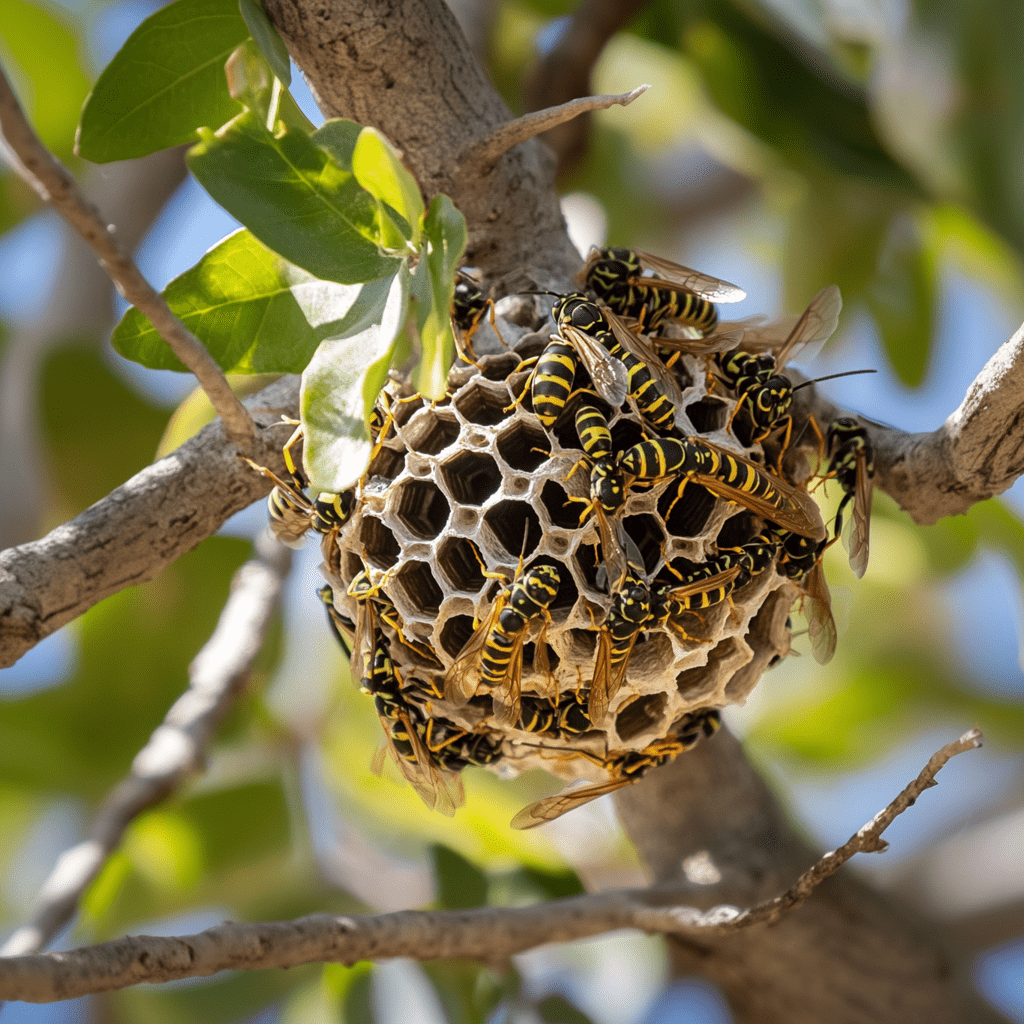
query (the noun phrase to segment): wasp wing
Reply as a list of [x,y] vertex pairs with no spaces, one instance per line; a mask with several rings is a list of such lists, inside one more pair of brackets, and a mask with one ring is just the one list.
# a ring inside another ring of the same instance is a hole
[[737,503],[785,529],[816,541],[823,541],[828,536],[818,506],[808,493],[786,483],[766,470],[763,466],[711,443],[703,438],[689,438],[691,442],[698,443],[710,448],[752,470],[755,474],[768,482],[775,493],[773,498],[769,499],[734,486],[713,475],[697,473],[693,474],[693,480],[724,499]]
[[634,778],[612,780],[596,785],[570,789],[533,803],[516,814],[511,822],[511,827],[521,830],[529,829],[553,820],[570,811],[601,796],[611,793],[635,781]]
[[833,658],[837,645],[837,631],[831,608],[831,599],[820,558],[804,580],[805,598],[809,605],[807,613],[808,633],[814,658],[820,664],[825,665]]
[[713,590],[718,587],[724,587],[741,573],[743,567],[736,565],[724,571],[672,590],[667,593],[667,598],[675,600],[683,600],[691,596]]
[[476,693],[477,683],[474,677],[479,667],[480,661],[479,654],[485,647],[490,634],[505,604],[505,597],[503,592],[496,599],[485,621],[477,626],[473,634],[463,647],[445,677],[444,689],[445,699],[457,707],[464,706]]
[[620,345],[645,364],[655,379],[661,391],[676,409],[680,409],[684,400],[679,383],[644,335],[630,330],[624,321],[611,310],[603,306],[600,307]]
[[741,301],[746,298],[746,291],[733,284],[643,251],[634,249],[643,267],[654,275],[653,277],[641,277],[629,279],[632,285],[646,285],[693,293],[712,302],[729,303]]
[[587,716],[595,726],[601,726],[608,711],[611,698],[611,636],[607,629],[599,631],[594,670],[587,711]]
[[628,394],[628,373],[622,361],[609,353],[599,341],[569,324],[563,324],[560,328],[562,338],[572,346],[583,362],[599,395],[616,409],[622,406]]
[[523,649],[528,628],[525,624],[523,629],[516,635],[508,663],[502,680],[494,689],[492,697],[494,716],[499,725],[508,728],[515,727],[519,722],[521,707],[521,678],[523,659]]
[[858,578],[863,577],[868,562],[870,538],[870,521],[873,492],[873,479],[867,469],[867,458],[862,448],[856,451],[856,469],[854,503],[852,519],[852,529],[848,550],[850,565]]
[[776,354],[776,366],[780,370],[799,352],[806,361],[812,359],[836,329],[842,307],[841,293],[836,285],[828,285],[815,295],[787,338],[782,347]]

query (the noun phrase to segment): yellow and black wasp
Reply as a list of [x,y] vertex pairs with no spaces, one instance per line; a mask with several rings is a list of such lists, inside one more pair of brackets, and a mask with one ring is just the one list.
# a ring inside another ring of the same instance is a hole
[[763,441],[774,431],[785,426],[786,434],[782,446],[783,451],[788,445],[792,423],[789,413],[796,388],[781,370],[798,351],[823,344],[835,331],[842,305],[839,289],[831,284],[816,294],[775,355],[768,352],[754,354],[738,350],[718,359],[722,381],[737,395],[738,402],[730,419],[730,426],[740,412],[745,412],[747,426],[741,432],[740,440],[746,445]]
[[472,346],[472,338],[482,324],[485,314],[489,312],[491,326],[500,339],[495,322],[494,311],[494,303],[471,276],[460,270],[457,275],[451,309],[451,316],[460,357],[465,361],[478,366]]
[[603,768],[612,776],[608,781],[596,785],[569,789],[531,804],[516,814],[511,823],[514,829],[529,829],[552,820],[592,800],[638,781],[652,769],[670,762],[680,754],[692,749],[701,739],[713,736],[721,724],[718,710],[703,709],[684,716],[674,727],[674,731],[663,739],[655,741],[642,751],[633,751],[602,759],[581,750],[573,751],[573,756],[582,756]]
[[[532,567],[499,594],[483,624],[479,624],[457,657],[445,679],[444,697],[456,706],[465,705],[474,695],[479,684],[492,689],[495,720],[505,726],[514,727],[520,719],[523,649],[532,621],[540,617],[548,618],[548,608],[556,598],[561,580],[557,566],[544,564]],[[542,634],[536,646],[536,661],[546,662],[547,650]]]
[[399,769],[427,806],[450,816],[465,800],[460,778],[454,772],[443,769],[428,749],[421,735],[426,723],[424,714],[404,696],[401,679],[391,659],[387,639],[379,632],[375,638],[373,656],[368,674],[362,678],[361,689],[374,697],[375,709],[381,720],[385,742],[374,758],[373,769],[378,775],[382,771],[385,752],[389,748]]
[[689,639],[680,621],[686,612],[699,615],[700,611],[726,601],[735,590],[745,582],[745,570],[741,564],[729,564],[733,560],[727,555],[723,555],[691,570],[676,581],[666,580],[656,581],[651,598],[651,626],[670,626],[680,632],[684,639]]
[[296,546],[310,529],[322,535],[330,535],[340,528],[351,516],[355,501],[355,489],[347,489],[338,493],[321,492],[312,501],[306,494],[309,483],[296,457],[296,449],[303,439],[303,427],[295,421],[285,421],[290,424],[295,423],[295,430],[281,451],[290,479],[283,480],[270,470],[242,457],[250,466],[276,484],[268,497],[268,508],[272,531],[277,539],[290,546]]
[[702,336],[713,334],[718,322],[718,315],[714,302],[729,303],[743,300],[747,294],[737,286],[639,250],[620,248],[592,249],[582,276],[587,286],[619,316],[636,320],[640,329],[646,332],[656,332],[665,320],[672,320],[694,329]]
[[588,714],[589,690],[569,690],[560,694],[557,701],[534,694],[523,694],[521,698],[521,712],[518,728],[533,733],[558,737],[577,736],[594,728]]
[[[577,411],[575,421],[578,437],[591,466],[590,487],[590,498],[580,516],[581,525],[592,511],[596,519],[610,593],[619,586],[626,573],[627,560],[624,548],[625,540],[621,527],[612,518],[622,507],[626,494],[625,478],[619,466],[608,424],[601,412],[593,406],[583,405]],[[585,501],[581,497],[571,501]]]
[[815,541],[785,530],[778,530],[777,535],[779,546],[779,571],[800,584],[803,592],[803,610],[808,623],[808,633],[814,658],[820,664],[826,664],[833,658],[837,644],[837,630],[832,612],[831,599],[822,563],[822,558],[831,541]]
[[873,490],[874,464],[874,451],[865,429],[854,418],[845,417],[835,420],[829,427],[827,441],[831,459],[827,476],[836,478],[845,493],[837,510],[835,520],[835,536],[843,534],[843,514],[848,504],[853,501],[852,530],[848,544],[849,563],[858,578],[862,577],[867,567],[870,539],[870,518]]
[[757,464],[695,436],[683,440],[668,438],[641,442],[620,454],[619,465],[624,472],[638,480],[653,481],[676,476],[682,477],[679,492],[673,504],[681,498],[683,490],[688,482],[698,483],[722,499],[739,504],[785,529],[817,541],[824,541],[827,535],[818,506],[808,494],[782,481]]
[[[655,427],[666,428],[674,425],[676,413],[682,402],[682,393],[678,382],[643,335],[631,331],[612,310],[600,307],[578,292],[558,297],[551,314],[563,338],[570,339],[575,346],[582,338],[597,342],[606,353],[625,367],[627,378],[627,392],[641,416]],[[617,408],[621,402],[611,404]]]
[[651,616],[651,592],[639,565],[629,564],[622,585],[612,593],[611,608],[599,631],[594,671],[588,706],[588,717],[595,726],[600,726],[606,717],[610,704],[620,689],[625,676],[629,659],[638,637]]
[[500,742],[494,742],[486,733],[466,731],[449,720],[432,713],[418,728],[419,735],[433,762],[444,771],[456,773],[469,766],[485,767],[496,762],[502,756]]

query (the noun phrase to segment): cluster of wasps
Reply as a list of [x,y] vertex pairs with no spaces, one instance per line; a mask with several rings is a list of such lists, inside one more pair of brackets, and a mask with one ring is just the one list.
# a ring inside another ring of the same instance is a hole
[[[590,481],[579,524],[596,518],[608,604],[588,681],[550,698],[522,691],[523,648],[539,622],[533,670],[546,674],[545,631],[561,580],[557,565],[518,566],[447,671],[430,647],[405,635],[397,609],[364,570],[347,587],[358,611],[354,620],[338,609],[330,586],[320,590],[335,634],[352,658],[353,676],[372,697],[394,760],[428,805],[449,813],[463,800],[458,774],[466,765],[490,765],[501,758],[502,729],[566,742],[602,725],[625,679],[633,647],[645,631],[666,627],[686,638],[686,617],[730,600],[731,594],[773,567],[800,586],[814,656],[824,664],[834,653],[837,637],[821,562],[825,549],[839,537],[851,503],[850,563],[860,577],[868,558],[873,455],[866,431],[855,419],[837,419],[824,434],[811,420],[821,456],[830,458],[823,479],[835,479],[844,492],[830,535],[807,488],[784,478],[783,459],[794,438],[791,410],[797,386],[782,372],[790,358],[826,341],[836,327],[841,301],[835,286],[823,289],[782,337],[778,328],[720,323],[716,303],[738,302],[746,293],[731,284],[636,250],[606,249],[593,252],[580,278],[587,291],[556,295],[551,314],[556,330],[539,356],[520,365],[530,376],[515,405],[528,399],[534,416],[549,434],[563,418],[573,421]],[[630,492],[665,483],[674,490],[669,513],[693,483],[757,516],[761,526],[754,536],[681,570],[668,563],[650,579],[639,551],[622,526],[620,513]],[[529,828],[633,782],[716,732],[719,712],[707,707],[686,714],[646,749],[598,756],[581,748],[538,744],[543,749],[589,759],[607,773],[607,782],[556,794],[527,807],[512,820],[515,827]],[[312,529],[323,536],[328,567],[340,559],[336,536],[355,505],[355,492],[310,498],[295,453],[298,431],[284,448],[290,481],[277,481],[268,503],[276,534],[289,541]],[[677,363],[687,354],[705,358],[714,386],[737,400],[728,425],[744,449],[760,444],[775,464],[761,464],[687,432]],[[467,275],[457,285],[452,314],[464,359],[473,362],[472,337],[492,303]],[[440,715],[434,704],[442,700],[456,708],[489,701],[496,729],[469,731]],[[437,666],[432,680],[404,679],[394,663],[383,624],[424,663]],[[608,419],[627,405],[642,421],[644,440],[617,452]],[[394,405],[384,393],[371,421],[371,434],[379,449],[394,421]]]

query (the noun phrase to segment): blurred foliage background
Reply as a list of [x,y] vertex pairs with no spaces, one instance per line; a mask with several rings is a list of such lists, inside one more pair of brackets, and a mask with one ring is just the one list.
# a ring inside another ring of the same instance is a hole
[[[841,405],[910,430],[933,430],[954,410],[985,361],[1018,326],[1024,306],[1024,73],[1024,19],[990,0],[955,3],[855,0],[654,0],[606,47],[595,68],[592,92],[623,92],[646,80],[655,87],[632,107],[595,114],[589,147],[563,181],[574,239],[636,245],[742,285],[750,298],[729,314],[797,312],[822,285],[837,282],[846,301],[840,330],[813,373],[874,366],[880,373],[822,385]],[[747,706],[726,715],[816,843],[838,844],[886,803],[940,743],[978,724],[988,745],[943,772],[944,785],[891,828],[889,854],[857,868],[959,928],[990,919],[1003,922],[975,938],[981,989],[1013,1019],[1024,1021],[1024,871],[1019,853],[1024,817],[1024,691],[1020,655],[1024,531],[1020,487],[962,517],[920,529],[877,494],[870,568],[858,583],[837,548],[826,557],[840,632],[839,654],[827,668],[797,656],[772,670]],[[179,934],[219,922],[374,908],[521,902],[639,880],[639,867],[603,800],[526,836],[506,826],[515,809],[555,787],[551,779],[467,773],[468,804],[452,822],[429,813],[398,777],[375,778],[368,766],[380,733],[371,706],[351,687],[316,597],[318,553],[307,549],[296,561],[284,613],[249,688],[212,749],[208,771],[171,802],[140,817],[86,899],[80,919],[58,944],[82,944],[126,933]],[[234,572],[266,518],[262,506],[244,513],[153,582],[104,602],[0,675],[0,929],[5,935],[29,914],[39,885],[186,683],[188,663],[211,632]],[[189,381],[127,365],[108,349],[113,294],[82,316],[86,265],[19,178],[0,173],[0,447],[8,452],[0,528],[5,545],[29,539],[72,517],[150,461]],[[496,1019],[617,1022],[730,1019],[717,994],[694,982],[661,994],[665,954],[656,940],[619,935],[522,957],[507,976],[469,965],[302,968],[128,991],[57,1007],[8,1006],[9,1021],[389,1021],[415,1001],[418,1019],[468,1024]],[[89,85],[135,24],[156,7],[133,0],[68,0],[67,6],[0,0],[0,56],[44,141],[99,195],[114,194],[152,225],[139,252],[144,271],[161,287],[233,227],[194,184],[111,168],[87,168],[71,154],[76,122]],[[567,28],[572,3],[504,0],[464,5],[490,73],[514,111],[522,112],[524,75]]]

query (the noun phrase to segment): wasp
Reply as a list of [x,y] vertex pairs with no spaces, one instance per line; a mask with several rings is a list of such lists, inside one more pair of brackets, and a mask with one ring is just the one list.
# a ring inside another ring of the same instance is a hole
[[714,302],[730,303],[741,301],[747,294],[737,286],[641,251],[622,248],[608,248],[592,250],[582,275],[588,287],[619,316],[635,319],[644,332],[655,332],[665,320],[673,320],[693,328],[703,336],[711,335],[718,323],[718,314]]
[[296,458],[295,449],[303,439],[303,427],[299,423],[282,450],[289,479],[285,482],[270,470],[244,457],[244,461],[262,475],[273,481],[275,485],[267,499],[272,531],[277,539],[290,546],[296,546],[310,529],[325,536],[335,533],[351,516],[355,501],[355,489],[347,489],[339,493],[321,492],[311,501],[306,493],[309,484],[304,472]]
[[838,481],[844,492],[835,517],[835,536],[843,533],[843,514],[848,504],[853,501],[852,530],[848,545],[849,562],[858,578],[863,576],[868,563],[870,534],[870,515],[872,499],[874,470],[874,451],[865,429],[854,418],[844,417],[834,421],[828,429],[828,449],[832,456],[828,473]]
[[785,423],[786,433],[782,448],[788,447],[792,424],[789,414],[795,390],[790,379],[780,372],[797,350],[824,343],[835,331],[842,305],[839,289],[830,284],[815,295],[776,354],[762,353],[734,352],[718,359],[723,382],[736,393],[738,401],[730,419],[730,425],[741,409],[745,409],[751,425],[748,437],[741,438],[748,444],[760,442]]
[[347,657],[352,658],[352,642],[356,634],[356,625],[354,621],[335,607],[333,589],[330,585],[325,585],[317,590],[317,595],[325,606],[330,627]]
[[[555,565],[540,565],[532,568],[499,594],[483,624],[479,626],[460,652],[445,679],[444,697],[456,706],[462,706],[472,698],[476,689],[472,676],[479,666],[480,684],[493,689],[495,719],[504,726],[514,726],[520,719],[522,657],[524,644],[532,621],[539,617],[548,618],[548,608],[557,595],[561,576]],[[546,647],[542,637],[537,646],[538,656],[546,662]]]
[[708,562],[682,577],[681,583],[663,582],[657,585],[652,592],[651,607],[651,624],[657,626],[670,624],[688,638],[678,621],[686,611],[697,614],[701,610],[717,605],[728,599],[733,591],[745,582],[745,569],[739,564],[729,565],[730,558],[726,556]]
[[606,619],[599,631],[595,665],[588,706],[588,716],[594,725],[602,724],[610,706],[624,679],[629,659],[638,636],[651,615],[651,593],[639,567],[630,564],[621,587],[613,593],[611,606]]
[[375,638],[373,657],[368,674],[362,678],[362,690],[373,696],[375,707],[384,731],[385,743],[375,755],[372,767],[376,774],[381,774],[386,748],[390,750],[399,769],[427,806],[450,816],[465,801],[460,779],[453,772],[442,770],[422,740],[421,732],[425,727],[425,719],[422,712],[405,698],[400,677],[391,659],[388,642],[385,636],[378,632]]
[[491,326],[501,341],[495,322],[494,302],[489,298],[472,277],[460,270],[457,275],[451,308],[451,315],[460,357],[465,361],[477,366],[475,354],[472,347],[472,338],[482,323],[485,313],[489,312]]
[[684,477],[676,501],[680,499],[686,483],[692,481],[702,485],[722,499],[736,503],[794,533],[818,540],[825,540],[826,532],[818,507],[807,493],[785,483],[755,463],[695,436],[682,440],[667,438],[641,442],[621,454],[619,464],[626,473],[637,479],[655,481],[677,475]]
[[652,769],[672,761],[680,754],[693,748],[701,739],[713,736],[720,726],[719,712],[712,709],[702,709],[683,716],[670,735],[653,743],[640,752],[633,751],[602,759],[581,750],[572,752],[577,756],[582,756],[608,771],[611,777],[608,781],[597,785],[571,789],[533,803],[522,810],[512,819],[511,826],[517,829],[528,829],[552,820],[592,800],[638,781]]
[[779,531],[777,535],[780,555],[779,568],[783,574],[801,584],[811,646],[814,658],[820,664],[826,664],[833,658],[837,645],[837,631],[832,611],[830,594],[822,565],[822,557],[830,542],[824,540],[815,542],[807,538],[788,531]]
[[523,694],[521,700],[521,712],[518,728],[529,732],[558,737],[579,735],[593,728],[588,712],[589,690],[571,690],[560,694],[557,701],[531,694]]
[[[579,293],[573,293],[558,298],[552,310],[552,316],[562,336],[572,338],[574,345],[580,336],[596,340],[609,356],[626,368],[627,392],[643,418],[658,428],[673,426],[677,410],[682,402],[682,395],[678,382],[643,336],[630,330],[612,310],[598,306]],[[619,407],[621,402],[611,404]]]
[[[591,464],[590,499],[580,516],[581,526],[591,511],[596,517],[610,591],[619,586],[626,572],[627,560],[624,548],[624,538],[620,528],[611,518],[624,504],[626,493],[625,478],[619,466],[607,422],[599,410],[587,404],[577,410],[575,421],[578,435],[585,453]],[[580,498],[571,498],[570,501],[585,501]]]
[[418,729],[421,738],[433,761],[444,771],[457,772],[469,766],[487,767],[501,758],[501,746],[483,733],[466,731],[445,718],[432,715]]

